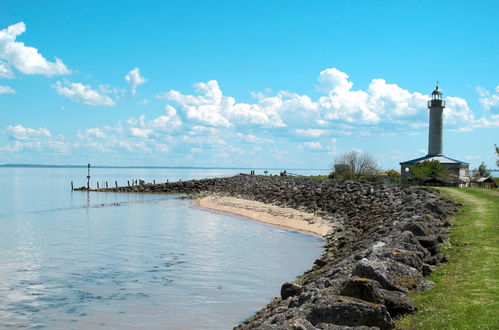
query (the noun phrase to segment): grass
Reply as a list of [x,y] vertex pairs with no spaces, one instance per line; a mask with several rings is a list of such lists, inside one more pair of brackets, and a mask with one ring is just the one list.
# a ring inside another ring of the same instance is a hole
[[463,204],[460,214],[454,218],[450,236],[450,245],[442,246],[442,253],[449,257],[449,262],[439,268],[428,278],[436,283],[436,287],[428,292],[411,294],[419,309],[416,314],[397,320],[397,328],[438,329],[499,329],[499,192],[486,189],[466,188],[438,188],[443,195]]

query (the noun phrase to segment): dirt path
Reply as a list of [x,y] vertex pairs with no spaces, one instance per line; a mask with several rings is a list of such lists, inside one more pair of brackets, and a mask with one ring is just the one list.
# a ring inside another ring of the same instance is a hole
[[[445,193],[466,203],[468,203],[472,205],[476,208],[476,212],[483,215],[485,212],[486,206],[486,202],[467,193],[458,189],[442,188],[439,189],[445,192]],[[496,193],[492,192],[490,193],[494,194]],[[499,193],[498,196],[499,198]]]

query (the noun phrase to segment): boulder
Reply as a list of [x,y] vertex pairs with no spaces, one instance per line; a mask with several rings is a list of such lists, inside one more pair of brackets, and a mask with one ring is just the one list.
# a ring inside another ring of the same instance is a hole
[[386,307],[392,318],[395,318],[405,314],[410,314],[415,312],[416,308],[413,301],[405,294],[401,292],[397,291],[392,291],[381,289],[380,292],[384,300],[384,304]]
[[287,282],[282,285],[281,290],[281,296],[282,300],[286,300],[287,298],[292,297],[297,295],[301,293],[302,287],[299,285],[291,282]]
[[381,285],[376,281],[364,278],[356,277],[348,280],[343,283],[343,286],[340,292],[340,295],[352,297],[373,303],[380,304],[384,302],[383,298],[380,292]]
[[338,297],[331,296],[326,299],[322,299],[311,307],[311,311],[307,317],[311,324],[328,323],[343,326],[364,326],[377,327],[381,329],[393,329],[394,323],[384,305],[371,303],[353,298],[340,296]]

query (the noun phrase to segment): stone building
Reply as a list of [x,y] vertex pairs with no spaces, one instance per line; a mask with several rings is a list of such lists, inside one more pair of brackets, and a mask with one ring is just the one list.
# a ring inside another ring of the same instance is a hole
[[401,167],[401,179],[402,183],[407,184],[411,175],[411,168],[416,164],[423,161],[437,160],[446,168],[450,175],[450,177],[445,184],[457,186],[468,186],[470,181],[469,174],[469,163],[446,157],[443,153],[443,111],[445,107],[445,100],[442,99],[442,94],[437,85],[435,90],[432,93],[432,99],[428,101],[429,115],[429,128],[428,149],[428,153],[426,156],[400,163]]

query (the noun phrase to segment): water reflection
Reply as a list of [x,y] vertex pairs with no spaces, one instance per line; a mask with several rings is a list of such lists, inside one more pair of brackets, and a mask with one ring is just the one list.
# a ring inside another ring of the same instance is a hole
[[117,328],[177,329],[194,328],[216,329],[229,328],[250,315],[279,293],[280,284],[294,278],[312,265],[312,261],[321,254],[320,240],[300,234],[287,232],[250,221],[188,208],[189,202],[168,195],[122,194],[78,192],[67,193],[67,179],[52,182],[50,187],[59,186],[64,192],[27,184],[32,175],[24,172],[21,178],[7,180],[6,191],[14,192],[1,200],[2,214],[0,223],[0,328],[12,327],[72,329]]

